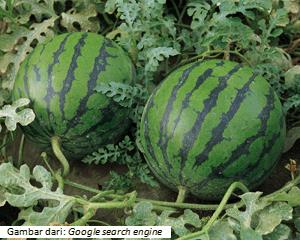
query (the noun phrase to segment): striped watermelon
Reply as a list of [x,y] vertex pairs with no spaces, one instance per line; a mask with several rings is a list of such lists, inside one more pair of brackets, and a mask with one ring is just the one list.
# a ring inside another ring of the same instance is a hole
[[285,134],[285,122],[280,101],[273,90],[264,78],[253,72],[250,67],[245,67],[235,62],[219,60],[209,60],[185,65],[170,74],[155,90],[148,101],[143,113],[140,131],[142,147],[148,164],[159,180],[166,185],[174,189],[185,187],[189,192],[203,199],[212,200],[217,200],[221,198],[231,183],[235,181],[241,181],[252,189],[260,184],[269,174],[276,164],[282,151]]
[[129,127],[129,110],[120,106],[107,97],[94,91],[97,84],[113,81],[131,84],[135,79],[135,71],[130,59],[120,47],[112,41],[94,33],[86,33],[78,32],[58,35],[44,44],[38,45],[22,64],[16,78],[13,94],[13,99],[24,97],[31,99],[33,109],[36,115],[35,122],[23,128],[26,135],[33,141],[45,147],[49,147],[51,137],[56,136],[60,138],[62,150],[68,157],[79,158],[95,150],[102,145],[118,141]]

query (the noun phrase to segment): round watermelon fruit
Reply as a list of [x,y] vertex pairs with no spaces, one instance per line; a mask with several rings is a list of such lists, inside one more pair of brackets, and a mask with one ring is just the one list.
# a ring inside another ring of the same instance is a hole
[[264,78],[254,73],[252,69],[231,61],[221,60],[209,60],[189,64],[181,67],[170,74],[155,90],[149,99],[143,113],[140,131],[142,148],[149,166],[160,181],[173,189],[184,188],[199,198],[210,200],[217,200],[221,198],[233,181],[241,181],[251,189],[255,188],[269,175],[276,164],[282,152],[285,134],[285,122],[281,104],[273,89]]
[[23,128],[25,135],[33,141],[45,147],[51,147],[51,140],[59,139],[62,151],[66,156],[77,159],[92,152],[102,145],[118,141],[124,134],[129,126],[129,110],[119,105],[105,95],[95,92],[95,88],[98,84],[107,83],[112,81],[130,84],[134,82],[135,76],[135,70],[128,55],[115,43],[98,34],[78,32],[59,35],[43,44],[38,45],[24,61],[21,65],[17,75],[13,91],[13,99],[24,97],[31,99],[31,106],[37,116],[33,123]]

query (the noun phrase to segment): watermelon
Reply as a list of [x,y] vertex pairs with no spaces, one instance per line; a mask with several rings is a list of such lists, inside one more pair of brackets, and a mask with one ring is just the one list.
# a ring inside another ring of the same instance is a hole
[[224,60],[207,60],[185,65],[172,72],[155,90],[150,97],[143,112],[140,129],[141,144],[147,163],[160,182],[173,189],[183,188],[192,194],[202,199],[211,200],[219,200],[233,181],[240,181],[251,189],[257,187],[269,175],[276,164],[282,152],[285,134],[285,121],[281,104],[276,94],[266,80],[251,69],[235,62]]
[[68,157],[77,159],[94,151],[102,145],[116,142],[124,135],[130,124],[129,117],[129,110],[119,105],[104,95],[93,91],[98,84],[107,83],[111,81],[129,84],[133,83],[135,79],[135,70],[128,55],[114,42],[100,35],[93,33],[76,32],[58,35],[49,40],[44,44],[38,45],[27,57],[21,65],[16,78],[12,96],[14,100],[23,97],[29,98],[36,117],[33,123],[23,128],[25,135],[34,142],[45,148],[51,147],[51,139],[58,138],[60,142],[62,152]]

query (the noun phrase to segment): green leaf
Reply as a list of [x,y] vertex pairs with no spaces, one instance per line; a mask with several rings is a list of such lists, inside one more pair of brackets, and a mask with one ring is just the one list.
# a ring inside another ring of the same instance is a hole
[[237,240],[237,238],[234,233],[232,228],[226,219],[224,220],[220,220],[215,222],[209,231],[209,239],[214,240],[220,239],[225,240]]
[[105,4],[105,12],[111,14],[114,12],[117,6],[116,5],[118,1],[119,0],[107,0]]
[[296,207],[294,210],[294,214],[293,219],[294,225],[298,232],[300,232],[300,207]]
[[[9,131],[13,131],[16,129],[17,123],[19,123],[23,126],[25,126],[29,124],[34,120],[35,116],[35,115],[32,109],[26,108],[22,110],[17,112],[17,109],[27,105],[29,104],[29,99],[23,98],[17,100],[11,105],[4,105],[0,111],[0,117],[5,117],[5,124],[7,128]],[[0,127],[0,132],[1,130],[1,125]]]
[[116,82],[110,82],[106,84],[100,84],[96,86],[95,91],[104,94],[108,97],[113,99],[113,100],[119,104],[124,107],[131,108],[134,104],[141,103],[145,103],[148,97],[148,93],[146,89],[137,83],[135,86],[131,86],[127,84]]
[[278,193],[273,199],[273,201],[285,201],[292,207],[300,206],[300,189],[297,187],[295,186],[291,188],[291,189],[288,193],[284,192]]
[[139,10],[140,10],[138,2],[136,0],[128,1],[117,0],[115,1],[108,1],[108,5],[106,8],[106,9],[109,13],[115,7],[117,7],[118,14],[120,15],[120,19],[124,20],[128,25],[132,26],[134,22],[138,16]]
[[288,12],[283,8],[277,10],[271,14],[271,20],[270,18],[271,23],[269,24],[281,27],[285,27],[289,22]]
[[264,240],[284,240],[291,239],[291,230],[288,226],[284,224],[279,224],[273,231],[273,232],[263,237]]
[[251,223],[252,217],[254,214],[268,205],[269,204],[263,201],[259,201],[259,197],[260,197],[262,193],[260,192],[250,192],[244,194],[240,196],[241,200],[245,203],[246,209],[245,211],[241,211],[235,206],[226,210],[226,214],[231,217],[235,219],[243,226],[247,228],[251,228]]
[[157,220],[157,226],[171,226],[175,234],[179,236],[183,236],[191,232],[186,226],[186,224],[192,225],[196,228],[198,228],[202,227],[202,222],[197,214],[190,210],[191,209],[185,209],[184,214],[176,218],[177,217],[171,217],[170,215],[174,213],[173,211],[163,211]]
[[246,208],[244,211],[240,211],[237,207],[236,205],[232,208],[227,209],[225,214],[237,221],[240,225],[240,234],[241,240],[246,240],[250,239],[257,240],[262,240],[262,238],[261,234],[255,231],[252,227],[253,222],[253,218],[257,212],[263,209],[270,204],[264,201],[260,201],[259,198],[260,197],[262,193],[260,192],[250,192],[244,194],[240,196],[241,199],[244,203]]
[[167,57],[178,55],[179,53],[177,50],[170,47],[156,47],[158,48],[153,48],[146,53],[146,58],[148,61],[145,66],[145,70],[151,72],[152,72],[156,71],[159,65],[159,61],[160,62],[164,60],[164,58],[169,58]]
[[294,221],[295,226],[300,233],[300,218],[296,218]]
[[135,205],[132,211],[132,215],[128,216],[125,221],[125,224],[128,226],[140,226],[147,225],[152,226],[156,224],[156,222],[157,216],[155,212],[152,212],[153,208],[152,204],[148,202],[140,202]]
[[222,17],[226,17],[226,16],[238,13],[241,13],[247,16],[251,16],[247,10],[251,10],[256,9],[262,11],[267,11],[271,10],[272,6],[272,0],[260,1],[243,0],[237,1],[217,0],[213,0],[212,2],[220,7],[220,14]]
[[241,240],[250,240],[248,239],[255,240],[263,240],[262,236],[259,233],[252,229],[244,226],[241,226],[240,237]]
[[106,1],[106,12],[110,13],[114,12],[120,17],[120,25],[113,31],[107,34],[108,37],[115,38],[119,45],[126,49],[135,63],[137,68],[137,78],[139,82],[143,82],[147,85],[153,80],[156,72],[159,68],[162,62],[171,56],[177,55],[180,48],[180,44],[177,40],[176,36],[177,30],[175,24],[176,19],[170,14],[166,14],[165,0],[155,0],[151,1],[145,0],[138,1],[134,0],[130,1],[116,0]]
[[296,65],[294,66],[287,71],[286,72],[284,75],[285,79],[285,85],[290,88],[294,88],[298,81],[300,81],[300,66],[298,65]]
[[255,231],[262,235],[265,235],[270,233],[273,232],[276,227],[284,220],[288,220],[292,219],[292,214],[293,208],[289,205],[286,203],[282,202],[278,202],[268,206],[262,210],[258,213],[258,217],[259,219],[257,227],[256,226]]
[[133,174],[136,177],[143,183],[144,183],[152,187],[158,187],[158,183],[153,176],[147,164],[143,162],[137,162],[129,165],[128,166],[130,170]]
[[128,154],[135,148],[135,145],[128,136],[124,136],[126,137],[120,142],[116,145],[112,144],[108,144],[89,155],[88,155],[81,161],[88,164],[105,164],[108,162],[112,163],[117,162],[120,164],[125,164],[129,162],[132,157]]
[[103,187],[104,190],[114,190],[118,192],[123,193],[128,192],[133,186],[132,179],[132,175],[131,177],[130,172],[127,172],[125,175],[124,173],[120,174],[114,171],[110,171],[109,174],[110,174],[110,178],[106,181],[104,182]]
[[153,205],[148,202],[141,202],[136,204],[133,210],[132,215],[127,217],[125,222],[127,226],[134,225],[143,225],[166,226],[171,226],[172,230],[178,236],[183,236],[191,232],[191,230],[187,228],[186,224],[192,226],[195,228],[199,228],[203,226],[203,221],[201,221],[198,215],[189,209],[186,209],[182,215],[177,217],[170,216],[175,212],[173,211],[164,211],[158,216],[153,210]]
[[239,18],[231,18],[231,17],[224,20],[220,21],[214,26],[212,31],[209,31],[205,37],[202,41],[202,44],[206,46],[214,45],[215,48],[219,48],[224,49],[230,44],[235,43],[241,48],[247,47],[251,43],[257,41],[257,36],[251,28],[244,24],[242,22]]
[[193,18],[191,23],[191,27],[192,29],[196,29],[203,26],[205,23],[205,19],[210,9],[210,5],[208,3],[204,2],[192,1],[187,4],[188,7],[187,12],[188,16],[192,16]]
[[[4,163],[0,165],[0,186],[8,190],[4,194],[6,200],[10,205],[21,208],[18,219],[21,220],[25,220],[24,225],[48,225],[51,223],[64,223],[74,203],[74,198],[63,194],[62,190],[58,188],[54,191],[51,190],[53,184],[51,174],[46,169],[41,166],[36,166],[33,170],[33,178],[42,185],[39,187],[33,186],[30,181],[30,168],[26,165],[22,165],[19,171],[16,167],[15,169],[11,163]],[[36,206],[40,200],[46,203],[42,211],[35,211],[34,206]]]

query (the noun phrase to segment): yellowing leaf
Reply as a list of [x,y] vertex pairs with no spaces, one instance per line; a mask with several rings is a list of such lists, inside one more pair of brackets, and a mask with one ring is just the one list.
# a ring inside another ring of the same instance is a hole
[[62,17],[61,22],[62,26],[64,26],[67,30],[72,32],[80,30],[96,32],[100,30],[99,22],[93,18],[97,16],[97,12],[95,6],[96,5],[87,5],[89,6],[82,11],[78,12],[77,12],[73,9],[72,9],[66,13],[62,13],[61,16]]
[[[31,45],[33,42],[35,40],[40,43],[45,41],[46,39],[51,37],[54,35],[53,30],[50,28],[53,27],[56,20],[58,16],[45,20],[40,23],[36,23],[32,24],[30,28],[25,31],[23,27],[18,34],[19,39],[24,39],[24,43],[14,46],[14,51],[10,51],[0,57],[0,61],[1,65],[0,70],[2,74],[6,74],[6,83],[2,83],[2,86],[6,86],[8,89],[12,89],[14,83],[15,77],[19,69],[21,63],[26,57],[28,53],[32,51],[32,47]],[[9,70],[9,74],[7,74],[8,68],[11,63],[12,67]],[[9,49],[8,44],[4,44],[3,47]]]
[[10,33],[0,35],[0,50],[2,50],[4,52],[8,52],[14,50],[15,47],[21,39],[25,37],[28,31],[28,29],[22,26],[18,26],[14,25],[13,25],[11,30],[10,28]]

